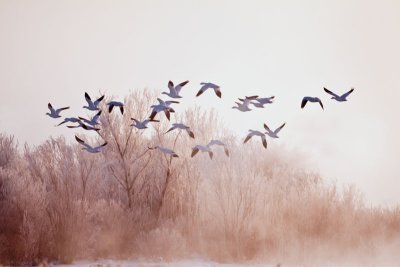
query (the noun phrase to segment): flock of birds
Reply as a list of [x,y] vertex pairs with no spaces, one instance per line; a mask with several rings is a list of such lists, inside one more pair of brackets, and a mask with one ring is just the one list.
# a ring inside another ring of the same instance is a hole
[[[97,113],[92,118],[88,119],[81,117],[65,117],[63,121],[55,126],[59,126],[65,123],[74,123],[74,125],[68,125],[67,128],[76,128],[80,127],[88,131],[94,131],[98,132],[99,118],[102,112],[99,106],[104,97],[104,95],[93,101],[87,92],[85,92],[85,97],[87,104],[84,108]],[[131,126],[141,130],[147,129],[150,122],[160,122],[154,118],[157,114],[164,113],[169,122],[171,113],[176,112],[171,105],[180,103],[175,100],[163,100],[157,97],[158,103],[151,106],[151,113],[149,117],[142,121],[134,118],[130,118],[133,122]],[[238,100],[232,108],[244,112],[251,111],[250,104],[257,108],[263,108],[267,105],[273,103],[275,97],[260,97],[255,95],[253,96],[246,96],[243,98],[238,98]],[[244,141],[245,144],[254,136],[260,137],[264,148],[267,148],[267,141],[266,136],[273,138],[279,138],[278,134],[282,130],[286,123],[284,123],[274,130],[270,129],[267,124],[263,124],[265,131],[254,130],[250,129]],[[219,146],[223,148],[226,156],[229,156],[229,151],[226,144],[219,140],[212,140],[206,145],[197,145],[192,148],[191,158],[199,152],[208,153],[211,160],[213,157],[212,146]],[[168,81],[168,87],[169,91],[161,93],[173,99],[183,98],[180,94],[181,90],[189,81],[182,82],[176,85],[172,81]],[[99,153],[107,145],[107,141],[97,146],[92,146],[77,136],[75,135],[76,141],[82,145],[82,149],[92,153]],[[198,97],[208,90],[213,90],[217,97],[222,98],[220,86],[209,82],[203,82],[200,89],[196,95]],[[190,138],[195,138],[194,134],[190,127],[182,123],[173,123],[171,127],[166,133],[176,130],[185,130]],[[336,94],[324,87],[324,91],[332,96],[331,98],[339,102],[347,101],[347,97],[354,91],[354,88],[347,92],[341,95]],[[48,102],[48,108],[50,112],[46,113],[49,117],[56,119],[61,117],[60,113],[65,110],[71,107],[64,107],[56,109]],[[318,103],[324,109],[323,103],[320,98],[316,97],[304,96],[301,102],[301,108],[304,108],[308,102],[313,103]],[[114,108],[119,108],[121,114],[124,115],[124,103],[117,101],[111,101],[106,104],[110,114]],[[179,156],[171,149],[157,145],[153,147],[147,147],[151,150],[156,149],[163,153],[175,157]]]

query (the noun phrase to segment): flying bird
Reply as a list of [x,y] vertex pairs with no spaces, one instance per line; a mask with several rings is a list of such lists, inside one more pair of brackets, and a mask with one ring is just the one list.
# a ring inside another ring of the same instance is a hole
[[245,143],[250,140],[253,136],[260,136],[262,141],[262,143],[265,149],[266,147],[267,149],[267,143],[265,134],[259,131],[253,130],[249,130],[249,133],[245,139],[244,142]]
[[196,146],[192,148],[191,158],[192,157],[194,157],[199,151],[208,153],[211,160],[213,157],[213,153],[210,147],[209,146],[197,145]]
[[234,102],[238,105],[231,108],[236,109],[243,112],[249,111],[253,110],[249,108],[249,104],[251,103],[251,100],[257,99],[258,96],[246,96],[245,99],[239,98],[240,101],[242,101],[242,103],[238,102]]
[[173,85],[175,84],[171,81],[169,81],[168,86],[170,92],[169,93],[165,92],[162,92],[162,94],[165,94],[172,98],[181,98],[183,97],[179,95],[181,90],[185,84],[186,85],[189,81],[187,80],[183,82],[175,86]]
[[203,86],[201,88],[198,92],[196,96],[197,97],[199,96],[207,90],[209,89],[213,89],[216,95],[217,95],[220,99],[222,95],[220,90],[220,86],[217,85],[209,82],[203,82],[199,84]]
[[154,118],[159,112],[163,111],[165,114],[168,120],[170,120],[170,113],[176,112],[175,111],[174,109],[169,106],[174,103],[180,103],[177,101],[165,101],[159,98],[156,99],[160,102],[159,103],[158,105],[152,105],[151,108],[153,109],[151,114],[149,118],[150,120],[154,120]]
[[64,110],[68,109],[71,107],[66,107],[55,109],[52,107],[51,103],[48,103],[48,108],[50,111],[50,113],[46,113],[46,115],[50,116],[52,118],[60,118],[61,116],[60,117],[60,112]]
[[84,146],[82,149],[87,151],[91,153],[97,153],[101,152],[101,149],[108,144],[106,143],[108,142],[106,142],[101,145],[94,147],[91,146],[87,144],[81,139],[79,137],[75,136],[75,138],[77,141],[78,142]]
[[335,99],[336,101],[341,102],[347,101],[347,99],[346,99],[354,90],[354,88],[353,88],[349,91],[340,96],[332,92],[331,91],[324,87],[324,91],[333,96],[332,97],[331,99]]
[[112,101],[106,104],[109,106],[108,111],[109,109],[109,113],[111,113],[114,107],[119,107],[122,115],[124,112],[124,104],[121,102],[116,101]]
[[207,147],[211,147],[210,148],[214,145],[222,146],[224,149],[224,151],[227,157],[228,156],[229,158],[229,150],[227,148],[226,144],[219,140],[211,140],[207,145]]
[[279,138],[278,135],[278,134],[282,129],[285,125],[285,123],[284,123],[279,127],[273,131],[267,126],[268,125],[264,123],[264,127],[267,132],[265,133],[272,138]]
[[159,122],[159,120],[153,120],[147,119],[143,121],[140,121],[136,119],[132,118],[130,119],[134,121],[134,123],[130,126],[136,127],[138,129],[144,129],[148,128],[147,125],[150,122]]
[[101,109],[98,113],[89,120],[82,117],[78,117],[79,119],[92,126],[98,125],[98,120],[102,112]]
[[101,97],[94,101],[92,101],[88,93],[86,91],[85,93],[85,97],[88,106],[84,106],[82,107],[92,111],[96,111],[99,110],[98,106],[100,102],[104,99],[105,96],[103,94]]
[[156,146],[154,147],[148,147],[148,149],[153,150],[153,149],[157,149],[163,153],[169,155],[173,157],[178,157],[178,155],[172,150],[168,148],[165,148],[160,146]]
[[96,132],[100,130],[100,129],[94,127],[89,125],[84,124],[82,121],[78,121],[78,125],[69,126],[71,125],[69,125],[66,127],[71,128],[77,128],[81,127],[86,130],[90,131],[91,130],[96,131]]
[[272,97],[260,98],[258,98],[253,101],[251,101],[251,105],[252,103],[255,107],[260,108],[264,108],[264,105],[268,104],[272,104],[273,102],[274,96],[270,96]]
[[195,138],[193,133],[190,129],[190,127],[185,125],[186,124],[180,123],[173,123],[171,128],[165,133],[167,133],[175,129],[177,129],[186,130],[186,131],[191,138]]
[[303,98],[301,104],[301,108],[304,108],[308,101],[311,102],[315,103],[318,102],[322,108],[323,110],[324,108],[322,102],[318,97],[311,97],[307,96]]
[[79,118],[73,117],[66,117],[62,122],[57,125],[58,126],[59,126],[65,123],[69,122],[73,123],[77,123],[81,122]]

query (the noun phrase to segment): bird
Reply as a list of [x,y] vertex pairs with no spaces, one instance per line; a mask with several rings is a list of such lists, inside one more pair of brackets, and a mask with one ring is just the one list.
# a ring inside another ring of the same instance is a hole
[[81,122],[79,118],[73,117],[66,117],[62,122],[57,125],[58,126],[59,126],[65,123],[69,122],[74,123]]
[[124,112],[124,104],[122,102],[116,101],[111,101],[108,103],[107,104],[109,107],[109,113],[111,113],[114,107],[119,107],[122,115]]
[[89,120],[82,117],[78,117],[79,119],[92,126],[98,125],[98,120],[102,112],[101,109],[98,113]]
[[229,150],[227,148],[226,144],[219,140],[211,140],[207,145],[207,147],[211,147],[210,148],[214,145],[218,145],[223,147],[224,149],[224,151],[227,157],[228,156],[229,158]]
[[178,155],[172,150],[168,148],[160,147],[162,146],[156,146],[152,147],[148,147],[148,149],[152,150],[157,149],[163,153],[169,155],[173,157],[178,157]]
[[189,81],[187,80],[183,82],[175,86],[173,85],[175,84],[171,81],[168,82],[168,87],[170,92],[169,93],[165,92],[162,92],[162,94],[165,94],[172,98],[183,98],[179,94],[184,85],[186,85]]
[[51,103],[48,103],[48,108],[50,111],[50,113],[47,112],[46,115],[50,116],[52,118],[60,118],[61,116],[60,117],[60,112],[64,110],[68,109],[71,107],[66,107],[55,109],[52,107]]
[[159,122],[159,120],[153,120],[147,119],[143,121],[140,121],[136,119],[132,118],[130,119],[134,121],[134,123],[130,126],[136,127],[138,129],[144,129],[148,128],[147,125],[150,122]]
[[165,101],[159,98],[156,99],[160,102],[159,103],[158,105],[152,105],[151,108],[153,108],[152,112],[149,118],[150,120],[154,120],[154,118],[157,114],[158,113],[162,111],[164,112],[168,120],[170,120],[170,113],[175,111],[174,109],[169,106],[174,103],[180,103],[177,101]]
[[210,147],[209,146],[197,145],[196,146],[192,148],[191,158],[192,157],[194,157],[199,151],[203,152],[207,152],[209,155],[210,159],[214,158],[213,157],[213,153]]
[[82,127],[84,129],[89,131],[90,130],[96,131],[96,132],[100,130],[100,129],[94,127],[89,125],[84,124],[82,121],[78,121],[78,125],[69,126],[71,125],[69,125],[66,127],[71,128],[77,128]]
[[324,108],[322,102],[318,97],[311,97],[307,96],[303,98],[301,104],[301,108],[304,108],[308,101],[310,102],[314,102],[314,103],[318,102],[322,108],[323,110]]
[[262,140],[262,145],[263,143],[264,148],[267,148],[267,143],[265,134],[259,131],[253,130],[252,131],[250,128],[249,133],[245,139],[244,142],[245,143],[249,140],[254,136],[260,136]]
[[279,127],[273,131],[268,127],[266,123],[264,123],[264,127],[267,132],[265,133],[272,138],[279,138],[277,134],[278,134],[285,125],[285,123],[284,123]]
[[190,127],[182,123],[173,123],[171,128],[165,133],[167,133],[175,129],[177,129],[186,130],[186,131],[191,138],[195,138],[194,135],[194,134],[190,129]]
[[354,90],[354,88],[351,88],[351,90],[347,92],[340,96],[332,92],[326,88],[324,86],[324,91],[333,96],[332,97],[331,99],[335,99],[336,101],[341,102],[347,101],[347,99],[346,99]]
[[216,95],[220,98],[222,97],[221,91],[220,90],[220,86],[217,85],[209,82],[203,82],[199,84],[203,86],[201,88],[198,92],[196,96],[197,97],[201,95],[204,92],[209,89],[213,89]]
[[82,107],[92,111],[96,111],[99,110],[98,106],[100,102],[104,99],[105,96],[103,94],[101,97],[94,101],[92,101],[88,93],[86,91],[85,94],[85,98],[87,102],[88,106],[84,106]]
[[81,139],[75,135],[75,138],[77,141],[78,142],[84,146],[82,149],[87,151],[91,153],[99,153],[103,147],[107,145],[107,142],[106,142],[101,145],[94,147],[91,146],[87,144]]
[[258,108],[264,108],[264,105],[267,104],[272,104],[273,102],[274,96],[270,96],[272,97],[260,98],[258,98],[253,101],[251,101],[251,104]]
[[240,111],[245,112],[253,110],[249,108],[250,101],[255,99],[259,96],[246,96],[245,99],[239,98],[240,101],[242,101],[242,103],[238,102],[234,102],[238,105],[231,108],[235,109],[238,109]]

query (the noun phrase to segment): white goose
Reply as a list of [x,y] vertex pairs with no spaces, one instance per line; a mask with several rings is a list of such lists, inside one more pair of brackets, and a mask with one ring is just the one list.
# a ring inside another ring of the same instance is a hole
[[66,107],[55,109],[52,107],[51,103],[48,103],[48,108],[50,111],[50,113],[46,113],[46,115],[50,116],[52,118],[60,118],[61,116],[60,117],[60,112],[64,110],[68,109],[71,107]]
[[104,95],[97,99],[98,100],[92,101],[88,93],[86,91],[85,94],[85,98],[87,102],[88,106],[84,106],[82,107],[92,111],[96,111],[99,110],[98,106],[100,102],[104,99],[105,96]]
[[78,117],[79,119],[92,126],[99,125],[98,120],[102,112],[101,109],[98,113],[89,120],[85,118],[81,117]]
[[209,146],[197,145],[196,146],[192,148],[191,158],[192,157],[194,157],[199,151],[208,153],[211,160],[213,157],[213,153],[210,147]]
[[224,151],[227,157],[228,156],[229,158],[229,150],[227,149],[227,145],[221,141],[219,140],[211,140],[207,145],[207,147],[211,147],[210,148],[214,145],[218,145],[223,147],[224,149]]
[[82,121],[78,121],[78,125],[71,126],[69,125],[66,127],[70,128],[77,128],[81,127],[86,130],[88,131],[92,130],[98,132],[100,129],[94,127],[89,125],[84,124]]
[[162,146],[156,146],[152,147],[148,147],[148,149],[152,150],[157,149],[163,153],[169,155],[173,157],[178,157],[178,155],[172,150],[168,148],[160,147]]
[[253,130],[249,130],[249,133],[245,139],[244,142],[245,143],[250,140],[253,136],[260,136],[262,141],[262,143],[265,149],[266,147],[267,149],[267,143],[265,134],[259,131]]
[[174,103],[180,103],[177,101],[165,101],[159,98],[156,99],[160,102],[159,103],[158,105],[152,105],[151,108],[153,109],[151,114],[149,118],[150,120],[154,120],[154,118],[159,112],[163,111],[165,114],[168,120],[170,120],[170,113],[176,112],[175,111],[174,109],[169,106]]
[[263,98],[258,98],[251,102],[255,107],[260,108],[264,108],[264,105],[268,104],[272,104],[273,102],[274,96],[269,97]]
[[238,105],[231,108],[236,109],[238,109],[240,111],[245,112],[253,110],[249,108],[249,104],[251,103],[251,100],[253,100],[257,98],[259,96],[246,96],[245,99],[239,98],[240,101],[242,101],[242,103],[238,102],[234,102]]
[[165,94],[172,98],[181,98],[183,97],[179,95],[181,90],[185,84],[186,85],[189,81],[187,80],[175,86],[174,87],[174,83],[171,81],[169,81],[168,86],[168,87],[170,91],[169,93],[165,92],[162,92],[162,94]]
[[332,97],[331,99],[335,99],[336,101],[341,102],[347,101],[347,99],[346,99],[354,90],[354,88],[353,88],[349,91],[340,96],[332,92],[331,91],[324,87],[324,91],[333,96]]
[[268,125],[264,123],[264,127],[267,132],[265,133],[272,138],[279,138],[279,136],[277,135],[285,125],[285,123],[284,123],[279,127],[273,131],[267,126]]
[[322,108],[323,110],[324,108],[322,102],[318,97],[311,97],[307,96],[303,98],[301,104],[301,108],[304,108],[307,103],[307,102],[311,102],[316,103],[318,102]]
[[109,108],[108,109],[109,113],[111,113],[114,107],[119,107],[122,115],[124,112],[124,104],[122,102],[116,101],[111,101],[108,103],[107,104]]
[[148,128],[147,125],[150,122],[159,122],[159,120],[153,120],[147,119],[143,121],[140,121],[136,119],[132,118],[130,119],[134,121],[134,123],[130,126],[136,127],[138,129],[144,129]]
[[219,86],[213,83],[207,82],[203,82],[199,84],[203,85],[196,95],[197,98],[199,96],[207,90],[209,89],[213,89],[216,95],[220,98],[222,97],[221,91]]
[[81,139],[79,137],[75,136],[75,138],[77,141],[78,142],[84,146],[82,149],[87,151],[91,153],[97,153],[101,152],[101,149],[108,144],[106,143],[108,142],[106,142],[101,145],[94,147],[91,146],[87,144]]
[[195,138],[194,135],[194,134],[190,129],[190,127],[182,123],[173,123],[171,128],[165,133],[167,133],[175,129],[177,129],[186,130],[186,131],[191,138]]
[[65,123],[69,122],[73,123],[77,123],[81,122],[79,118],[71,117],[66,117],[62,122],[57,125],[58,126],[59,126]]

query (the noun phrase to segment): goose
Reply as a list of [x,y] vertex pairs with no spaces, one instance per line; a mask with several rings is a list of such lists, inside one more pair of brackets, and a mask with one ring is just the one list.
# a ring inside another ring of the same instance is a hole
[[190,127],[185,125],[186,124],[180,123],[173,123],[171,128],[165,133],[167,133],[175,129],[177,129],[186,130],[186,131],[191,138],[195,138],[193,133],[190,129]]
[[216,95],[220,98],[222,97],[221,91],[220,90],[220,86],[217,85],[209,82],[203,82],[199,84],[203,86],[201,88],[198,92],[196,96],[197,97],[201,95],[204,92],[209,89],[213,89]]
[[98,120],[102,112],[101,109],[98,113],[89,120],[82,117],[78,117],[79,119],[92,126],[98,125]]
[[249,133],[245,139],[244,142],[245,143],[250,140],[253,136],[260,136],[262,140],[262,145],[263,143],[264,148],[267,148],[267,143],[265,134],[259,131],[253,130],[249,130]]
[[242,101],[242,103],[238,102],[234,102],[238,105],[231,108],[236,109],[243,112],[249,111],[253,110],[249,108],[250,101],[255,99],[259,96],[246,96],[245,99],[239,98],[240,101]]
[[172,150],[168,148],[160,147],[162,146],[156,146],[152,147],[148,147],[148,149],[152,150],[157,149],[163,153],[169,155],[173,157],[178,157],[178,155]]
[[115,101],[111,101],[108,103],[107,104],[109,107],[109,113],[111,113],[114,107],[119,107],[122,115],[124,112],[124,104],[121,102]]
[[228,156],[229,158],[229,150],[227,148],[226,144],[219,140],[211,140],[207,145],[207,147],[211,147],[210,148],[214,145],[218,145],[223,147],[224,149],[224,151],[227,157]]
[[79,118],[71,117],[66,117],[62,122],[57,125],[58,126],[59,126],[65,123],[69,122],[73,123],[77,123],[81,122]]
[[104,99],[105,96],[103,94],[101,97],[94,101],[92,101],[88,93],[86,91],[85,94],[85,98],[87,102],[88,106],[84,106],[82,107],[92,111],[96,111],[99,110],[98,106],[100,102]]
[[207,152],[209,155],[210,159],[214,158],[213,157],[213,153],[210,147],[209,146],[197,145],[196,146],[192,148],[191,158],[192,157],[194,157],[199,151],[203,152]]
[[324,86],[324,91],[333,96],[332,97],[331,99],[335,99],[336,101],[341,102],[347,101],[347,99],[346,99],[354,90],[354,88],[350,88],[352,89],[346,93],[344,93],[344,94],[340,96],[332,92],[326,88]]
[[267,132],[265,133],[272,138],[279,138],[277,134],[278,134],[285,125],[285,123],[284,123],[279,127],[273,131],[271,130],[270,129],[267,125],[267,124],[264,123],[264,127]]
[[55,109],[52,107],[51,103],[48,103],[48,108],[50,111],[50,113],[47,112],[46,115],[50,116],[52,118],[60,118],[61,116],[60,117],[60,112],[64,110],[68,109],[71,107],[66,107]]
[[135,123],[130,126],[136,127],[138,129],[144,129],[148,128],[147,125],[150,122],[159,122],[159,120],[153,120],[147,119],[143,121],[140,121],[136,119],[132,118],[130,119],[134,121],[134,122]]
[[170,120],[170,113],[175,111],[174,109],[169,106],[174,103],[180,103],[177,101],[165,101],[159,98],[156,99],[160,102],[159,103],[158,105],[152,105],[151,108],[153,108],[152,112],[149,118],[150,120],[154,120],[154,118],[157,114],[158,113],[162,111],[164,112],[168,120]]
[[75,139],[76,139],[78,143],[82,144],[84,147],[82,149],[87,151],[91,153],[99,153],[103,147],[107,145],[107,142],[106,142],[101,145],[94,147],[91,146],[87,144],[81,139],[75,135]]
[[165,94],[172,98],[183,98],[179,94],[184,85],[186,85],[189,81],[187,80],[183,82],[175,86],[174,87],[174,83],[171,81],[169,81],[168,86],[168,87],[170,91],[169,93],[165,92],[162,92],[162,94]]
[[258,98],[253,101],[251,101],[251,104],[258,108],[264,108],[264,105],[268,104],[272,104],[273,102],[274,96],[270,96],[272,97],[260,98]]
[[81,127],[86,130],[90,131],[91,130],[98,132],[100,129],[94,127],[89,125],[84,124],[82,121],[78,121],[78,125],[70,126],[70,125],[66,127],[71,128],[77,128]]
[[310,102],[314,102],[314,103],[318,102],[322,108],[323,110],[324,108],[322,102],[318,97],[311,97],[307,96],[303,98],[301,104],[301,108],[304,108],[308,101]]

